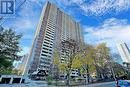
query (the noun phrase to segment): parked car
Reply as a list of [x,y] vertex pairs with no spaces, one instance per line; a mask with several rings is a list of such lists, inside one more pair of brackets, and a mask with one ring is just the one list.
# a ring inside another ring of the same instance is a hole
[[115,87],[130,87],[130,80],[118,80],[117,82],[117,86]]
[[116,87],[130,87],[130,80],[127,79],[127,76],[122,76],[118,78],[117,79],[117,83]]

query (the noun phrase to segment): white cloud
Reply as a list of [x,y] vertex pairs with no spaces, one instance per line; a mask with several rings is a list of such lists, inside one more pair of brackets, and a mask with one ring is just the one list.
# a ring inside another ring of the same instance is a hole
[[57,2],[59,2],[67,6],[68,5],[72,5],[73,3],[77,4],[81,4],[84,3],[85,0],[57,0]]
[[[32,44],[30,44],[32,40],[34,37],[34,32],[36,29],[40,15],[41,9],[42,11],[42,7],[44,4],[45,0],[26,0],[26,1],[21,7],[17,9],[16,13],[16,17],[11,19],[6,20],[3,26],[7,28],[11,28],[15,30],[18,33],[22,33],[23,35],[23,36],[20,42],[24,42],[20,44],[20,45],[23,50],[20,54],[25,54],[29,52],[29,48],[30,48]],[[15,0],[18,2],[16,2],[17,6],[16,7],[20,6],[19,5],[19,3],[21,3],[25,0],[17,1],[19,0]]]
[[85,0],[70,0],[71,3],[82,4],[83,4]]
[[127,20],[125,19],[120,20],[115,18],[109,18],[111,19],[106,19],[103,24],[103,28],[104,27],[117,26],[118,25],[119,26],[126,25],[127,24]]
[[12,25],[16,28],[14,29],[17,29],[21,31],[19,32],[24,31],[30,30],[29,29],[34,27],[33,23],[29,20],[27,19],[20,19],[16,20],[14,23],[13,21],[14,24]]
[[22,48],[22,51],[17,55],[22,55],[29,54],[30,48],[31,47],[25,46],[20,47]]
[[104,22],[101,26],[95,27],[89,27],[84,30],[85,34],[85,42],[88,43],[98,44],[99,43],[106,42],[108,46],[113,48],[115,51],[116,47],[116,43],[121,40],[122,40],[127,43],[130,48],[130,41],[129,36],[130,38],[130,31],[129,33],[130,29],[130,25],[128,23],[127,25],[127,20],[123,19],[124,20],[120,20],[113,18],[109,19],[108,19],[105,21]]
[[107,14],[112,12],[110,11],[115,11],[112,13],[119,13],[119,12],[128,10],[130,7],[130,0],[91,0],[93,1],[89,0],[58,0],[60,1],[64,1],[65,3],[65,5],[69,5],[76,4],[80,7],[80,9],[84,11],[83,13],[85,13],[85,15],[98,15],[96,16]]
[[128,10],[130,7],[130,1],[128,0],[96,0],[91,4],[86,4],[80,5],[81,9],[87,14],[85,15],[91,14],[98,15],[102,15],[112,12],[110,11],[114,11],[116,13],[126,10]]

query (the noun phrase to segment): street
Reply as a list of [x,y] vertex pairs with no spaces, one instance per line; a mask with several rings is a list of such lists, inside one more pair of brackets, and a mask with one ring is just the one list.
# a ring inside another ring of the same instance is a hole
[[[43,83],[42,81],[40,85],[40,83],[38,84],[11,84],[13,85],[9,84],[2,84],[4,85],[0,84],[0,87],[57,87],[55,86],[48,86],[47,84],[43,84]],[[97,83],[88,85],[78,86],[72,86],[75,87],[115,87],[116,86],[116,82],[105,82],[103,83]],[[68,87],[66,86],[61,86],[64,87]],[[59,85],[58,87],[60,87]]]
[[[115,87],[116,86],[116,82],[114,81],[115,82],[110,82],[98,83],[93,84],[89,85],[80,86],[81,87]],[[79,86],[78,86],[78,87],[79,87]]]

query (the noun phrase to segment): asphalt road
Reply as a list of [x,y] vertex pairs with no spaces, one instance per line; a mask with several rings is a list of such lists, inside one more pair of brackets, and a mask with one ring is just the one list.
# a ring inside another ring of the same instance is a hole
[[[55,86],[48,86],[47,84],[43,84],[42,81],[40,85],[40,83],[36,84],[0,84],[0,87],[57,87]],[[115,87],[116,86],[116,82],[105,82],[103,83],[98,83],[87,85],[77,86],[73,86],[76,87]],[[66,86],[61,86],[64,87],[68,87]],[[59,85],[58,87],[60,87]]]
[[96,87],[116,87],[116,83],[111,83],[109,84],[104,84],[97,86],[93,86]]
[[79,86],[80,87],[116,87],[116,82],[114,81],[115,82],[110,82],[98,83],[93,84],[89,85]]

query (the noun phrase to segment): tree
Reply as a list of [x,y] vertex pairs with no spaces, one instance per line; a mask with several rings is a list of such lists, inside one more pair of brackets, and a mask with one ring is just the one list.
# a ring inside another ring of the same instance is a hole
[[61,73],[65,74],[67,71],[67,64],[65,63],[60,63],[59,65],[59,69]]
[[80,69],[82,67],[81,56],[79,53],[77,53],[75,58],[74,59],[72,63],[72,68],[75,69]]
[[110,64],[112,65],[112,66],[116,76],[119,77],[123,75],[127,74],[126,71],[125,67],[120,64],[116,62],[114,62]]
[[122,62],[124,63],[122,64],[128,68],[130,68],[130,63],[126,62]]
[[14,60],[18,58],[18,57],[17,53],[20,52],[19,41],[22,36],[21,34],[17,34],[11,29],[3,29],[0,33],[0,68],[2,72],[4,69],[12,68],[12,64]]
[[90,80],[89,82],[90,78],[90,72],[96,71],[95,70],[94,62],[95,54],[95,50],[93,46],[88,44],[86,45],[85,45],[81,47],[83,49],[81,50],[82,54],[81,52],[82,57],[80,58],[82,65],[83,70],[85,70],[85,73],[87,77],[86,78],[86,82],[88,82],[89,84]]
[[[65,63],[65,67],[67,65],[66,69],[67,75],[67,84],[69,87],[70,83],[69,85],[70,81],[70,74],[72,67],[73,62],[76,56],[76,54],[79,50],[79,45],[76,41],[72,39],[67,39],[69,40],[65,40],[60,43],[60,52],[64,53],[64,55],[66,59],[63,61],[61,61]],[[62,54],[61,53],[61,55],[62,55]]]
[[58,53],[57,49],[56,51],[55,49],[53,62],[54,64],[54,69],[57,71],[54,73],[54,77],[56,80],[56,86],[58,81],[59,75],[59,73],[60,61]]
[[106,68],[105,65],[110,59],[110,51],[108,47],[106,47],[106,43],[100,43],[102,44],[98,44],[96,47],[96,52],[95,63],[97,71],[97,76],[101,77],[99,78],[104,78],[106,75],[106,71],[105,73]]
[[[55,49],[54,56],[54,57],[53,61],[56,72],[55,79],[56,77],[56,86],[57,84],[57,77],[59,77],[59,73],[60,73],[64,74],[69,73],[70,76],[71,69],[76,69],[81,67],[81,65],[80,60],[78,55],[76,54],[71,53],[73,49],[74,50],[75,49],[74,47],[71,51],[69,48],[65,49],[64,48],[59,50],[57,49],[59,48]],[[65,48],[70,45],[73,46],[71,45],[75,45],[76,47],[76,44],[72,44],[76,42],[70,42],[74,40],[70,40],[68,43],[67,40],[64,44],[63,41],[61,45],[63,46],[63,44],[66,45]],[[61,60],[62,58],[61,54],[62,55],[61,53],[60,55],[61,51],[67,54],[65,55],[66,57],[67,58],[63,61]],[[66,83],[69,85],[69,82]],[[69,53],[67,52],[69,49]],[[72,68],[67,68],[70,67]],[[68,78],[69,80],[69,77]]]

